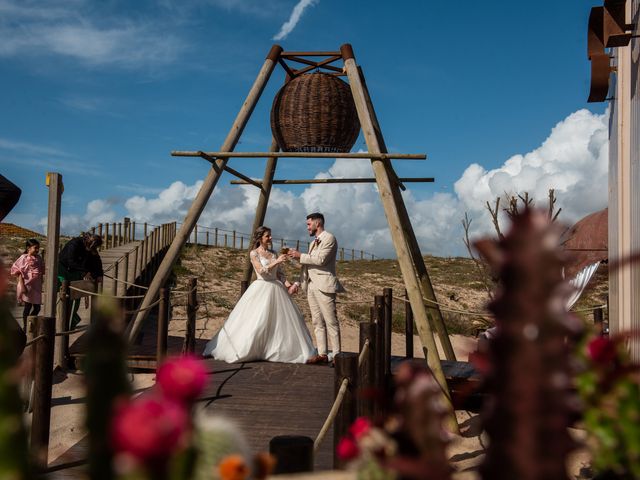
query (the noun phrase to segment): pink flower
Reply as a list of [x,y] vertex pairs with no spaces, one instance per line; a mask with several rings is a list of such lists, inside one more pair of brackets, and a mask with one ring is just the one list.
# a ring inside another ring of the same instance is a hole
[[193,402],[202,392],[207,380],[207,373],[203,361],[193,356],[183,356],[168,359],[159,368],[157,374],[157,383],[160,389],[165,396],[179,402]]
[[369,432],[371,428],[371,423],[369,419],[365,417],[358,417],[353,423],[349,429],[349,431],[355,440],[359,440]]
[[113,447],[116,452],[129,454],[143,463],[166,459],[182,442],[189,428],[189,416],[183,407],[177,403],[165,398],[154,396],[146,396],[125,403],[117,407],[112,423],[111,438]]
[[336,452],[338,456],[338,458],[344,461],[348,461],[354,459],[359,455],[360,451],[354,439],[350,436],[346,436],[341,439],[336,448]]
[[606,365],[614,361],[617,356],[617,347],[616,342],[604,337],[597,337],[588,343],[587,350],[589,358],[597,364]]

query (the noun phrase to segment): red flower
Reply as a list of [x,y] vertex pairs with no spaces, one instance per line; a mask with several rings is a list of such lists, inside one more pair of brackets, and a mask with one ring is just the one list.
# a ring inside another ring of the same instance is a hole
[[350,436],[346,436],[341,439],[336,448],[336,452],[338,456],[338,458],[344,461],[348,461],[354,459],[359,455],[360,451],[354,439]]
[[365,417],[358,417],[353,423],[349,429],[349,431],[356,441],[364,436],[370,431],[371,427],[371,423],[369,419]]
[[602,337],[597,337],[588,343],[587,350],[589,358],[597,364],[606,365],[614,361],[617,356],[617,344],[608,338]]
[[157,374],[157,384],[164,395],[169,398],[181,402],[193,402],[202,392],[207,380],[207,373],[203,361],[193,356],[183,356],[168,359],[159,368]]
[[189,427],[189,418],[184,408],[175,402],[165,398],[153,396],[146,396],[125,403],[116,408],[112,425],[111,438],[113,447],[116,452],[127,453],[143,463],[166,459],[181,443]]

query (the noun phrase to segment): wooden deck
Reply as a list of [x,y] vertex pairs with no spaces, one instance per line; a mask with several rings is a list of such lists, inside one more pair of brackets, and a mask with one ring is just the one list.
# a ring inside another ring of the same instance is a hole
[[[334,369],[327,366],[317,366],[263,362],[233,364],[207,359],[206,363],[210,373],[208,385],[198,403],[208,413],[224,416],[235,421],[243,431],[253,451],[268,451],[270,439],[277,435],[303,435],[315,439],[331,407],[334,397]],[[74,446],[51,465],[54,470],[43,478],[52,479],[86,478],[85,467],[76,463],[87,457],[86,439]],[[334,439],[330,430],[315,459],[315,470],[327,470],[333,467],[332,447]],[[197,346],[198,352],[205,347],[202,340]]]

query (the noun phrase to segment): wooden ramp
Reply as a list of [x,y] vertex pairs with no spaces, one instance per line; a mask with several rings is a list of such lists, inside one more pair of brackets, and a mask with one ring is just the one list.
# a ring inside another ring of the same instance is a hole
[[[260,362],[233,364],[207,359],[206,364],[210,373],[208,385],[198,403],[209,414],[221,415],[235,421],[243,431],[253,451],[268,451],[270,438],[279,435],[303,435],[315,439],[322,426],[334,400],[334,369],[327,366],[321,366]],[[74,446],[51,465],[53,471],[43,477],[49,479],[86,478],[85,465],[77,465],[88,456],[86,438]],[[333,433],[330,429],[315,459],[315,470],[330,470],[333,465]],[[202,351],[205,341],[199,341],[196,351]]]

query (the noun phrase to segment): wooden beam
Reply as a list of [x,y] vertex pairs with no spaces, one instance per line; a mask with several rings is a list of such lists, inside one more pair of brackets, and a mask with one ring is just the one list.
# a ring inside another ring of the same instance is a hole
[[[129,334],[130,339],[135,339],[141,330],[142,324],[149,312],[149,307],[158,297],[160,288],[165,284],[182,249],[188,240],[192,230],[205,207],[216,185],[227,162],[227,158],[218,158],[216,162],[217,169],[211,168],[187,214],[182,225],[176,234],[146,292],[135,319],[130,323]],[[250,117],[275,67],[282,50],[280,46],[274,45],[271,49],[250,90],[221,148],[224,152],[230,152],[235,148]]]
[[[390,230],[404,282],[414,315],[415,320],[421,340],[426,348],[427,361],[449,404],[450,418],[453,429],[458,430],[450,394],[439,357],[435,339],[431,330],[415,268],[408,247],[405,231],[412,226],[402,224],[398,207],[398,197],[393,192],[395,186],[389,173],[390,164],[379,159],[372,159],[371,163],[377,181],[378,189]],[[370,152],[381,153],[382,149],[378,138],[361,79],[351,46],[347,44],[341,47],[349,82],[365,139]]]
[[337,60],[341,59],[341,56],[337,55],[339,56],[330,57],[322,61],[318,62],[313,65],[309,64],[309,66],[301,69],[295,70],[294,75],[300,75],[312,70],[317,67],[318,68],[324,68],[336,72],[342,73],[343,69],[333,66],[327,65]]
[[296,51],[289,52],[281,52],[280,57],[288,58],[291,57],[314,56],[341,56],[341,52],[337,51],[319,51],[315,52],[301,51],[300,52]]
[[281,57],[278,62],[280,62],[279,63],[285,71],[287,73],[288,77],[293,78],[295,75],[293,71],[286,63]]
[[[251,184],[261,189],[262,185],[245,175],[226,165],[225,164],[224,170],[241,179],[245,183]],[[208,156],[205,152],[201,152],[201,157],[207,160],[212,164],[212,168],[217,169],[216,160],[215,158]]]
[[[303,73],[302,70],[306,71],[321,67],[336,72],[342,72],[343,70],[337,67],[326,64],[331,62],[317,62],[297,57],[289,57],[288,60],[293,61],[307,65],[309,65],[311,68],[299,70],[295,70],[294,73],[297,75]],[[330,61],[335,61],[334,59]]]
[[217,160],[229,158],[267,158],[271,157],[284,158],[334,158],[357,159],[388,160],[386,159],[409,160],[424,160],[428,157],[424,154],[379,153],[372,152],[366,153],[349,153],[327,152],[244,152],[222,151],[214,152],[192,151],[172,151],[170,156],[183,157],[202,157],[204,154]]
[[[302,179],[286,180],[288,179],[273,180],[271,184],[290,184],[294,185],[301,184],[333,184],[366,183],[376,183],[376,178],[327,178],[325,179]],[[425,177],[423,178],[400,178],[399,180],[406,183],[430,183],[434,182],[434,177]],[[249,182],[234,180],[229,183],[235,185],[245,185]],[[262,184],[262,182],[258,180],[252,180],[251,184]]]

